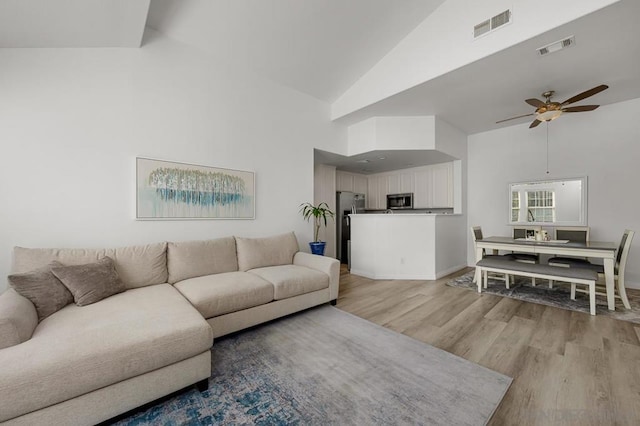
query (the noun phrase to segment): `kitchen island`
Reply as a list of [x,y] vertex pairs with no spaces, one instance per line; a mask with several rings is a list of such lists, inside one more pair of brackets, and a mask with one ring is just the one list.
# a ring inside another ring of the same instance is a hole
[[349,216],[351,223],[351,273],[373,279],[419,279],[434,280],[466,267],[466,216],[455,214],[397,213],[395,214],[353,214]]

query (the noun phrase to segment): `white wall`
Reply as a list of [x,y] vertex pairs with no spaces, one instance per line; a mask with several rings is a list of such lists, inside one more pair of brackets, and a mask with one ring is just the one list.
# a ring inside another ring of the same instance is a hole
[[[197,51],[148,31],[151,36],[142,49],[0,49],[0,277],[0,290],[6,285],[4,278],[9,271],[12,246],[45,247],[91,247],[118,246],[167,240],[205,239],[231,235],[260,236],[295,230],[303,250],[309,250],[306,242],[312,239],[312,225],[304,221],[298,213],[300,203],[313,200],[313,147],[336,152],[346,151],[346,130],[329,122],[329,105],[239,69],[232,69]],[[141,156],[256,171],[256,220],[152,221],[135,221],[134,158]]]
[[[549,175],[546,174],[546,131],[544,123],[536,128],[528,129],[528,123],[472,135],[468,139],[468,226],[481,225],[485,235],[509,235],[508,218],[508,183],[550,178],[588,176],[588,222],[591,240],[619,242],[625,228],[640,231],[640,199],[638,195],[640,148],[640,98],[630,101],[604,106],[593,112],[565,115],[549,124]],[[626,280],[629,286],[640,287],[640,236],[633,241],[627,266]],[[468,243],[468,264],[473,264],[473,252],[470,231],[467,231]]]
[[[336,205],[336,167],[322,164],[316,164],[314,168],[314,206],[323,202],[327,203],[329,209],[337,214]],[[326,242],[325,252],[325,256],[336,258],[336,218],[328,220],[327,226],[321,226],[319,233],[319,239]]]
[[440,278],[463,268],[467,265],[465,256],[466,250],[466,215],[436,215],[436,233],[435,238],[436,240],[435,265],[437,273],[435,277]]

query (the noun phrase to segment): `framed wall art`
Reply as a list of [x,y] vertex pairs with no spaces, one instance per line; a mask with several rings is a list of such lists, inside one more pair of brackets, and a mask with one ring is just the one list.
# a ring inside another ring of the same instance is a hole
[[255,219],[255,174],[249,171],[235,170],[146,158],[136,157],[136,218],[141,220],[234,219]]

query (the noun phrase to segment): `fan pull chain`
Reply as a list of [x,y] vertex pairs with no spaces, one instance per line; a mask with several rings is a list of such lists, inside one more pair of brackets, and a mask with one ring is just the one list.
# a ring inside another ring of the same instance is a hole
[[549,125],[549,121],[547,121],[545,122],[546,126],[546,174],[549,174],[549,131],[548,127]]

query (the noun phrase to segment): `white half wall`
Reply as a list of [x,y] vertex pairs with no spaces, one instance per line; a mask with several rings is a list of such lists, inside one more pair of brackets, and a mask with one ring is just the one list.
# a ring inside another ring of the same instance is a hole
[[432,116],[385,117],[373,117],[348,127],[348,155],[351,156],[377,150],[424,150],[435,149],[436,141],[436,118]]
[[[593,112],[565,115],[549,124],[549,174],[546,174],[546,128],[544,123],[533,129],[528,128],[528,123],[472,135],[468,139],[468,221],[467,231],[468,245],[468,264],[472,265],[474,260],[469,226],[481,225],[485,235],[510,235],[511,229],[508,225],[508,183],[551,178],[588,176],[588,222],[591,240],[619,242],[625,228],[640,232],[640,199],[638,195],[640,148],[640,98],[629,101],[603,106]],[[626,273],[627,286],[640,288],[640,237],[636,236],[631,247]]]
[[[329,122],[329,105],[240,69],[233,69],[198,51],[147,30],[151,37],[141,49],[0,49],[0,222],[0,291],[5,287],[12,246],[43,247],[112,247],[168,240],[208,239],[232,235],[261,236],[295,230],[302,250],[308,251],[307,242],[312,239],[312,225],[304,221],[298,212],[300,203],[314,200],[313,147],[335,152],[346,151],[346,129]],[[135,221],[135,156],[141,156],[252,171],[256,172],[256,220]]]

